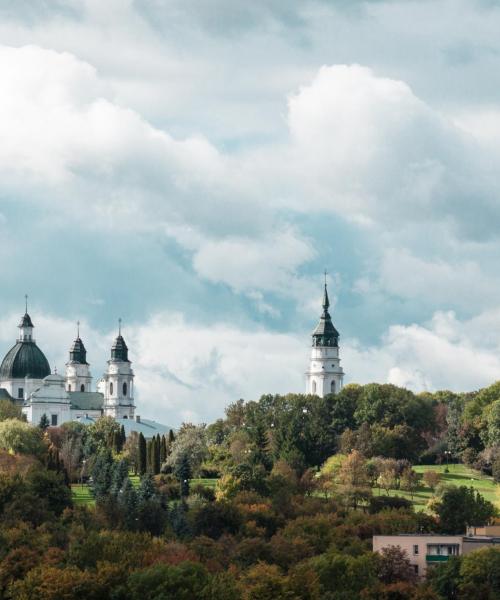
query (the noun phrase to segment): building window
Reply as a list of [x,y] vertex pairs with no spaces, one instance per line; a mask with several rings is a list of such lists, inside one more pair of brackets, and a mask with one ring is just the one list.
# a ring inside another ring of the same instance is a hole
[[316,394],[316,381],[313,380],[312,385],[312,394]]
[[85,385],[83,384],[81,384],[80,389],[81,392],[85,392]]
[[24,389],[22,388],[18,388],[18,399],[23,399],[24,397]]
[[419,566],[417,565],[413,565],[414,571],[416,576],[417,575],[418,577],[419,571]]
[[123,396],[126,396],[127,394],[127,384],[128,383],[124,382],[122,388]]
[[331,393],[335,393],[336,389],[335,382],[336,381],[332,380],[331,385]]
[[71,392],[71,384],[68,384],[68,391]]
[[113,384],[114,383],[110,382],[110,395],[114,394],[113,393]]
[[57,426],[58,422],[58,415],[51,414],[51,426]]
[[419,553],[419,546],[417,545],[413,545],[413,553],[414,555],[418,555]]

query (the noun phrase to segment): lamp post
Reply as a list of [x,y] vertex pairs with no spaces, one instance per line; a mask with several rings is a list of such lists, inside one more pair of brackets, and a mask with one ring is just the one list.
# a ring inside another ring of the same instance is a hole
[[446,449],[444,453],[445,455],[447,464],[446,468],[446,472],[449,472],[449,459],[451,456],[451,452],[447,450]]

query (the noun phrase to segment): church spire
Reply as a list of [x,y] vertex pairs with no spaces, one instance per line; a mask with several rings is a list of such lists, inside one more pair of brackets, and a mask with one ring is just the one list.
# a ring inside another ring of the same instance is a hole
[[325,276],[324,288],[322,305],[323,311],[318,324],[312,335],[313,339],[313,346],[338,346],[339,333],[334,326],[329,311],[330,303],[328,294],[327,283],[327,273],[325,269],[324,277]]

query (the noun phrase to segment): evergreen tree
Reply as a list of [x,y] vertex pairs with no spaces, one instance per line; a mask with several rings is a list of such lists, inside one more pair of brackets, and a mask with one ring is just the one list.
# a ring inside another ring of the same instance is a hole
[[109,493],[113,472],[113,460],[109,448],[101,450],[96,459],[92,470],[93,488],[93,493],[95,498],[98,499],[105,497]]
[[122,488],[118,496],[118,504],[121,509],[125,526],[130,530],[133,530],[137,528],[138,513],[138,501],[137,494],[129,478],[127,476],[123,482]]
[[113,431],[112,436],[112,442],[111,447],[112,449],[115,453],[119,453],[121,450],[121,439],[120,432],[118,431]]
[[152,473],[154,472],[154,440],[148,440],[147,443],[147,472]]
[[190,528],[189,523],[187,517],[187,507],[185,502],[178,502],[168,511],[168,519],[174,533],[179,537],[184,537],[190,534]]
[[175,436],[173,430],[171,429],[169,430],[168,439],[168,449],[170,450],[172,445],[175,440]]
[[153,438],[153,473],[155,474],[159,474],[160,472],[160,440],[159,435],[158,435]]
[[124,480],[128,478],[128,464],[126,460],[121,460],[114,464],[112,471],[111,484],[110,489],[110,493],[116,496],[119,494],[124,484]]
[[122,450],[124,445],[125,445],[126,439],[125,429],[123,424],[122,423],[120,430],[121,446],[120,451]]
[[41,430],[45,430],[49,427],[50,423],[48,418],[46,414],[44,413],[41,418],[38,426]]
[[160,454],[160,463],[162,466],[167,457],[167,441],[165,435],[161,435]]
[[154,497],[155,497],[156,493],[156,489],[154,483],[153,478],[151,474],[145,474],[141,479],[140,485],[138,489],[138,495],[139,501],[145,501],[149,500]]
[[188,455],[185,451],[179,457],[179,459],[174,468],[174,473],[177,478],[180,482],[181,492],[181,496],[185,497],[189,496],[189,482],[191,478],[192,474],[191,467]]
[[139,434],[138,447],[138,470],[140,475],[144,475],[147,470],[147,448],[146,441],[142,432]]

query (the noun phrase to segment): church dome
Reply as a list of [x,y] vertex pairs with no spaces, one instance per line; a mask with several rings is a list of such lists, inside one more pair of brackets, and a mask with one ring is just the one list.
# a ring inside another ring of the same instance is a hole
[[23,379],[27,376],[34,379],[43,379],[51,373],[49,364],[44,354],[33,341],[18,341],[9,351],[4,358],[0,367],[0,380]]

